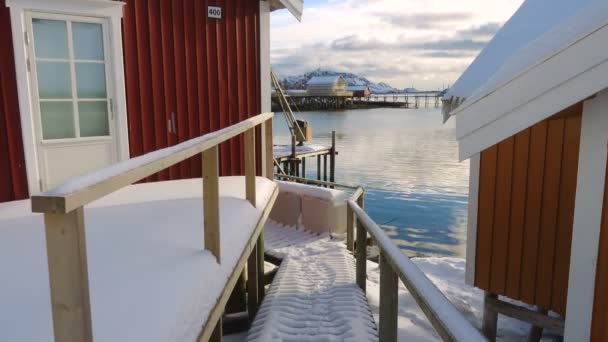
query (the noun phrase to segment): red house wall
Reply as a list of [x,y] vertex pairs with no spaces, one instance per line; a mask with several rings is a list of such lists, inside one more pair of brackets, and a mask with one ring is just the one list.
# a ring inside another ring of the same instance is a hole
[[0,0],[0,203],[29,197],[28,192],[25,162],[21,130],[14,60],[9,10],[5,5],[5,0]]
[[[131,157],[166,147],[239,122],[260,113],[259,12],[259,0],[216,0],[212,1],[180,0],[158,0],[142,1],[130,0],[126,3],[123,24],[123,35],[130,149]],[[220,146],[221,175],[243,174],[241,138],[237,138]],[[160,180],[199,177],[201,173],[200,155],[153,176],[149,180]],[[214,5],[223,7],[223,16],[221,20],[207,18],[207,5]],[[175,112],[177,133],[168,131],[168,121],[171,117]]]

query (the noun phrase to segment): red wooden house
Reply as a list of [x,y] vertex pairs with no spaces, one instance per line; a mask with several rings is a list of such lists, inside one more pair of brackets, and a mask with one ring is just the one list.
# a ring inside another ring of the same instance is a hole
[[[66,180],[110,164],[178,143],[227,126],[270,109],[269,12],[286,6],[297,18],[301,15],[302,0],[257,1],[226,0],[210,1],[184,0],[117,1],[103,0],[0,0],[0,202],[21,199],[48,189]],[[201,176],[200,162],[195,158],[150,178],[162,180]],[[240,144],[232,143],[221,146],[221,174],[228,175],[241,171],[240,158],[228,158],[242,154]]]
[[[527,1],[480,54],[445,97],[444,113],[455,118],[461,159],[470,159],[469,219],[467,241],[467,283],[485,290],[484,331],[490,338],[496,335],[496,313],[504,314],[532,323],[531,337],[537,339],[543,328],[565,336],[567,341],[605,341],[608,337],[607,255],[608,221],[607,159],[608,125],[608,49],[608,4],[604,1],[542,1]],[[535,310],[513,305],[498,299],[498,294],[535,306]]]

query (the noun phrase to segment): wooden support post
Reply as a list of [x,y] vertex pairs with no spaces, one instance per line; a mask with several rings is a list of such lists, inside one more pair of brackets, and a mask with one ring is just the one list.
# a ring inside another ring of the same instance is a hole
[[292,149],[291,158],[290,175],[294,176],[297,172],[296,155],[296,137],[294,136],[292,136]]
[[202,152],[202,168],[203,200],[204,228],[204,243],[205,249],[210,251],[216,258],[217,262],[221,264],[220,241],[219,191],[218,147],[216,144],[215,146]]
[[363,291],[365,294],[366,288],[366,274],[367,252],[367,248],[366,243],[367,233],[362,223],[357,218],[357,223],[356,248],[355,252],[356,254],[356,281],[358,285]]
[[484,292],[484,307],[482,325],[482,332],[486,338],[490,341],[495,341],[496,339],[497,325],[498,313],[491,308],[491,299],[497,299],[497,295],[489,292]]
[[[543,331],[543,327],[538,326],[536,325],[532,325],[528,337],[528,342],[539,342],[541,339]],[[547,315],[548,311],[548,310],[538,307],[536,311],[541,314],[546,315]]]
[[244,132],[244,150],[245,172],[246,194],[246,199],[256,208],[256,174],[255,151],[255,128],[252,128]]
[[266,170],[266,177],[271,180],[275,179],[274,178],[274,173],[273,168],[274,170],[273,139],[273,118],[269,118],[264,124],[265,131],[264,144],[266,158],[266,162],[265,166]]
[[88,272],[86,246],[84,216],[83,206],[65,214],[44,213],[44,217],[51,298],[54,336],[55,341],[79,342],[80,341],[89,342],[93,340],[88,279]]
[[327,181],[327,163],[327,154],[324,154],[323,157],[324,170],[323,173],[323,181]]
[[332,144],[330,156],[330,182],[335,182],[335,164],[336,146],[336,142],[335,131],[332,131]]
[[379,316],[379,342],[397,342],[397,336],[398,300],[398,278],[387,258],[384,255],[384,253],[380,253],[379,263],[380,271],[380,293]]
[[264,267],[264,230],[262,229],[257,241],[257,249],[256,247],[257,255],[257,275],[258,283],[257,287],[258,291],[258,300],[260,304],[265,296],[265,289],[264,276],[265,272]]
[[221,342],[223,333],[222,330],[222,319],[221,316],[217,323],[215,328],[212,333],[209,339],[209,342]]
[[353,252],[354,250],[354,227],[353,216],[353,212],[350,206],[348,204],[347,206],[347,238],[346,242],[347,248],[348,251]]
[[321,156],[319,155],[317,155],[317,180],[321,180]]
[[252,323],[256,315],[259,303],[258,290],[258,248],[260,247],[256,243],[248,259],[247,268],[247,304],[249,319]]
[[301,160],[301,176],[302,178],[306,178],[306,161],[305,163],[306,158],[304,156]]

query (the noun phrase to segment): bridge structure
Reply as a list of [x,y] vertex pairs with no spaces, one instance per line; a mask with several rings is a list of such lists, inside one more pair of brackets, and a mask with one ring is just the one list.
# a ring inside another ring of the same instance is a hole
[[[406,108],[440,108],[442,103],[441,100],[444,92],[440,91],[426,91],[402,93],[371,94],[365,97],[354,97],[351,91],[343,94],[319,95],[310,95],[303,91],[301,92],[285,94],[286,99],[292,107],[298,110],[338,110],[352,108],[379,108],[383,107]],[[273,94],[273,105],[278,108],[278,98]]]

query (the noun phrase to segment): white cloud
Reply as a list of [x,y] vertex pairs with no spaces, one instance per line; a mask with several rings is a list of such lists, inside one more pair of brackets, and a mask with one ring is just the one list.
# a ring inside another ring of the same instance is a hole
[[282,76],[299,74],[319,67],[357,73],[374,81],[385,81],[397,87],[414,86],[421,89],[436,89],[455,80],[497,30],[521,4],[522,0],[462,0],[458,1],[436,0],[335,0],[322,3],[305,4],[303,22],[299,23],[284,10],[272,14],[271,45],[271,56],[274,69]]

